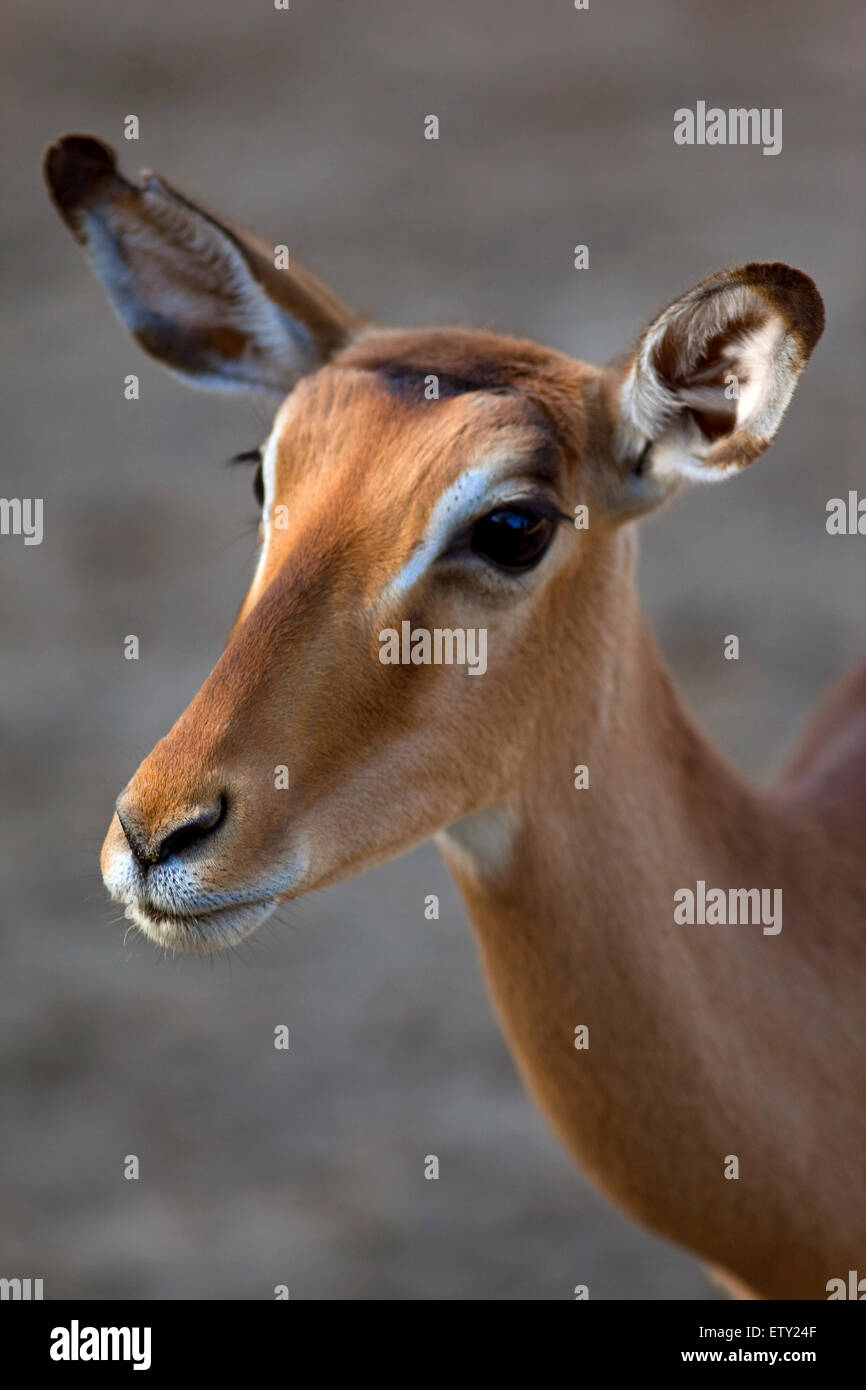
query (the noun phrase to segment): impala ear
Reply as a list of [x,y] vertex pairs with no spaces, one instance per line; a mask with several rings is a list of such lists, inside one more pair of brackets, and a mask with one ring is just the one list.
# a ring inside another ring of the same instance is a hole
[[623,503],[635,511],[660,501],[685,479],[717,480],[752,463],[772,443],[801,373],[824,328],[823,301],[810,277],[781,263],[755,263],[714,275],[671,304],[647,327],[627,365],[609,369],[614,394],[616,452],[619,462],[629,470]]
[[45,176],[55,204],[106,289],[113,308],[144,349],[186,380],[202,388],[284,395],[299,377],[320,365],[360,327],[360,321],[303,268],[275,269],[273,253],[252,239],[222,225],[154,175],[143,173],[138,183],[130,183],[117,171],[114,151],[91,136],[66,135],[49,148],[44,159]]

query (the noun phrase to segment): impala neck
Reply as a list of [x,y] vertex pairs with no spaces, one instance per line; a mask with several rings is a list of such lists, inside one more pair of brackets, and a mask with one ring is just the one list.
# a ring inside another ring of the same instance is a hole
[[[791,888],[797,852],[797,829],[777,824],[785,813],[728,767],[688,719],[648,634],[632,584],[632,545],[627,537],[613,544],[596,604],[598,660],[588,683],[585,643],[542,712],[520,783],[504,804],[460,821],[440,837],[440,845],[468,903],[496,1006],[522,1073],[541,1106],[591,1177],[637,1218],[763,1289],[779,1288],[776,1259],[800,1279],[792,1246],[814,1243],[785,1205],[785,1175],[796,1188],[805,1176],[786,1146],[815,1144],[791,1130],[802,1084],[793,1060],[797,1021],[790,1008],[775,1010],[783,970],[796,990],[811,984],[790,935],[765,935],[761,925],[676,925],[674,893],[703,881],[707,888]],[[756,1248],[755,1222],[763,1234],[772,1227],[774,1252],[767,1266],[766,1239]],[[589,788],[574,789],[573,768],[588,766]],[[725,1178],[727,1155],[739,1157],[740,1179]],[[589,1048],[575,1048],[575,1028],[587,1027]],[[767,1114],[775,1109],[790,1122],[774,1130]]]

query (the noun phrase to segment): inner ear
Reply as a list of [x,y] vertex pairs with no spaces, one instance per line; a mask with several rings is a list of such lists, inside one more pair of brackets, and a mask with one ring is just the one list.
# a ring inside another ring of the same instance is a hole
[[749,373],[757,374],[765,367],[749,361],[748,343],[754,341],[762,326],[760,316],[752,310],[733,319],[726,330],[715,333],[704,343],[690,342],[687,325],[674,327],[661,339],[655,351],[656,367],[660,379],[678,398],[705,438],[711,443],[732,432],[737,422],[737,400],[732,393],[735,383],[739,394],[749,385]]
[[274,250],[220,222],[156,175],[144,173],[136,183],[125,178],[117,168],[114,151],[91,136],[68,135],[57,142],[45,153],[45,174],[55,205],[104,286],[115,312],[145,350],[190,383],[208,389],[264,393],[281,398],[301,376],[319,366],[357,330],[361,321],[293,259],[290,268],[276,267]]
[[777,263],[753,264],[714,275],[668,306],[646,329],[628,363],[612,371],[616,392],[616,455],[634,477],[643,479],[637,504],[631,495],[622,499],[623,507],[652,505],[684,478],[718,478],[753,463],[774,438],[802,370],[823,328],[823,304],[814,283],[801,272]]

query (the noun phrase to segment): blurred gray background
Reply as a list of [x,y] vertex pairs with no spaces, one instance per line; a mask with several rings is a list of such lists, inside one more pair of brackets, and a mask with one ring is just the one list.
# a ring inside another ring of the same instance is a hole
[[[569,0],[293,0],[286,14],[267,1],[179,0],[164,6],[80,0],[73,6],[3,2],[3,495],[45,498],[45,543],[0,537],[2,780],[2,1195],[0,1275],[43,1277],[46,1297],[267,1298],[284,1282],[295,1299],[565,1299],[583,1282],[594,1298],[716,1298],[694,1260],[637,1230],[588,1189],[524,1095],[490,1013],[463,909],[431,846],[351,884],[302,900],[232,957],[172,960],[124,935],[98,879],[97,855],[116,793],[209,672],[254,568],[250,476],[221,464],[262,439],[264,419],[255,408],[185,391],[128,341],[43,191],[39,169],[42,147],[62,130],[92,131],[120,147],[126,170],[153,167],[221,214],[286,244],[358,308],[395,323],[464,321],[529,335],[594,361],[616,353],[655,308],[714,269],[751,259],[785,259],[813,274],[826,300],[829,326],[773,450],[745,478],[693,493],[643,530],[642,590],[664,650],[692,707],[737,762],[769,776],[823,684],[863,649],[864,539],[826,536],[825,501],[863,484],[863,14],[853,2],[602,3],[577,13]],[[783,153],[774,159],[753,148],[676,148],[672,112],[696,103],[784,108]],[[122,376],[140,373],[142,400],[123,402]],[[724,634],[741,636],[740,662],[721,660]],[[591,270],[572,270],[574,243],[590,244]],[[123,660],[124,634],[140,635],[141,661]],[[123,142],[123,117],[140,116],[141,141]],[[424,920],[423,897],[441,894],[441,921]],[[274,1052],[275,1024],[291,1026],[291,1051]],[[423,1180],[426,1153],[440,1156],[441,1181]],[[140,1156],[141,1181],[124,1181],[123,1157]],[[423,117],[440,117],[440,142],[423,140]]]

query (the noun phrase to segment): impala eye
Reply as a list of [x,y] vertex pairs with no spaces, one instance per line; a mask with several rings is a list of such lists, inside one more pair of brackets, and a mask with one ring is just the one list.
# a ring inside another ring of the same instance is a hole
[[470,550],[503,569],[516,571],[529,569],[539,562],[549,546],[555,526],[554,519],[528,506],[513,505],[499,508],[475,523],[470,536]]
[[261,510],[264,505],[263,456],[263,452],[261,446],[240,453],[232,457],[229,462],[234,465],[258,464],[253,479],[253,494]]
[[265,499],[262,465],[260,462],[253,479],[253,493],[259,508],[263,508]]

